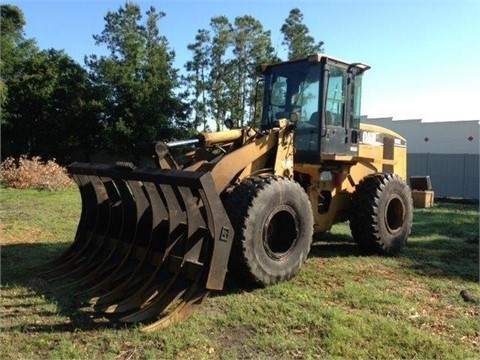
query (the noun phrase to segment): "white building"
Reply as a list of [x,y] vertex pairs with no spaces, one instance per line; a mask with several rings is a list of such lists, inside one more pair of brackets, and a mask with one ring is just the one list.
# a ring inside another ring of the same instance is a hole
[[434,122],[423,122],[419,119],[407,120],[392,120],[392,118],[371,118],[363,117],[361,122],[381,126],[393,130],[407,139],[407,161],[408,176],[420,176],[429,175],[435,192],[435,196],[442,197],[457,197],[471,199],[479,199],[479,180],[480,120],[464,121]]

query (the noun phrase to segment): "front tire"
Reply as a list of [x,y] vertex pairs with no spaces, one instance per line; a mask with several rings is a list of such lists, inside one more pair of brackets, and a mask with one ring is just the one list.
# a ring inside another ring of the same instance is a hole
[[300,185],[294,181],[281,177],[270,176],[248,179],[236,187],[225,202],[225,206],[235,230],[235,236],[229,266],[230,270],[247,282],[265,286],[289,279],[296,275],[307,257],[311,246],[313,231],[313,216],[308,196]]
[[413,208],[411,193],[406,183],[397,174],[389,174],[380,173],[370,175],[361,180],[357,186],[352,198],[350,222],[350,228],[354,239],[364,251],[392,255],[398,254],[406,244],[412,226]]

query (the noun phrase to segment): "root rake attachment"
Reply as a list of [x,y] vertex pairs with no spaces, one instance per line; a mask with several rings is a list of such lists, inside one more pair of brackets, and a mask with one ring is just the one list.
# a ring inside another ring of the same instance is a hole
[[82,212],[74,241],[64,254],[51,262],[40,267],[41,275],[51,280],[64,280],[67,285],[78,289],[77,295],[85,297],[93,307],[93,314],[129,323],[135,322],[150,323],[141,330],[148,331],[167,326],[173,322],[187,318],[205,298],[210,290],[222,290],[233,238],[233,230],[222,203],[217,193],[210,173],[144,168],[98,164],[73,163],[68,168],[79,188],[82,201]]

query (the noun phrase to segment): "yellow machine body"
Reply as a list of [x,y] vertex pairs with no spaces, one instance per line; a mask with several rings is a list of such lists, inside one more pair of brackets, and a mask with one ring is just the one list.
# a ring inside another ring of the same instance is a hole
[[[404,138],[384,128],[360,124],[360,99],[362,74],[370,67],[360,63],[349,63],[317,53],[304,59],[259,67],[265,82],[261,125],[212,133],[202,133],[195,139],[155,143],[155,168],[138,168],[133,163],[99,164],[73,163],[67,168],[81,191],[82,213],[74,242],[64,254],[40,269],[49,280],[68,280],[92,306],[92,316],[106,317],[127,323],[150,322],[145,331],[161,328],[188,317],[205,298],[210,290],[222,290],[227,271],[244,280],[263,286],[290,279],[297,273],[308,255],[314,232],[326,232],[337,222],[349,220],[353,238],[362,249],[392,255],[398,253],[406,243],[412,222],[411,195],[406,183],[406,143]],[[169,151],[174,147],[185,147],[184,155],[173,157]]]

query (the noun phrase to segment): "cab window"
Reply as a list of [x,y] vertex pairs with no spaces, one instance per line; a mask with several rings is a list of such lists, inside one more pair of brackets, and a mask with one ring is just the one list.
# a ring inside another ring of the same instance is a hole
[[345,69],[330,65],[330,74],[328,83],[326,107],[326,125],[344,127],[343,121],[344,117],[345,105],[346,85],[347,73]]
[[362,75],[355,75],[353,89],[354,93],[351,97],[351,104],[350,109],[351,107],[350,122],[350,127],[358,129],[360,127],[361,109],[361,105]]
[[318,109],[319,109],[320,91],[320,68],[317,64],[316,66],[311,66],[304,80],[300,83],[299,90],[296,101],[295,101],[300,120],[297,124],[297,128],[295,132],[295,147],[297,151],[318,152],[319,142],[319,135],[320,119]]

